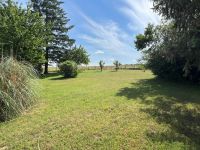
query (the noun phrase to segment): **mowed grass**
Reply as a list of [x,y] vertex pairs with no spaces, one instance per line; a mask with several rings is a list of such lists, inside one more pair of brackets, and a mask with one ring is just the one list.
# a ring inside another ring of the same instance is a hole
[[39,149],[43,150],[48,149],[78,149],[76,150],[85,149],[89,150],[96,149],[108,150],[127,149],[168,149],[172,150],[185,149],[200,149],[200,89],[198,85],[194,85],[168,82],[155,79],[150,71],[122,71],[116,72],[106,71],[102,72],[96,71],[87,71],[79,74],[78,78],[65,80],[55,74],[45,79],[41,79],[41,83],[43,87],[42,95],[37,105],[22,116],[8,122],[0,123],[0,148],[9,149]]

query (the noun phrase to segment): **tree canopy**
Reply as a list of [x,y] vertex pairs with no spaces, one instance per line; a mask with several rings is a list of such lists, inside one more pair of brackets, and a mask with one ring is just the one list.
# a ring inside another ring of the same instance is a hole
[[85,64],[87,65],[90,61],[89,56],[87,52],[84,48],[85,47],[80,46],[78,47],[76,46],[71,49],[73,50],[66,51],[63,58],[62,57],[62,61],[70,60],[76,62],[78,65]]
[[69,37],[68,32],[74,27],[71,25],[69,25],[69,20],[70,21],[62,7],[63,2],[56,0],[33,0],[25,7],[20,5],[12,0],[0,1],[0,45],[1,53],[2,57],[14,56],[17,60],[29,62],[35,66],[40,70],[42,64],[45,64],[45,73],[48,73],[48,65],[49,61],[59,63],[68,60],[72,60],[79,64],[89,64],[89,56],[86,51],[82,46],[78,47],[75,46],[75,40]]
[[154,5],[154,10],[164,17],[167,20],[171,20],[172,18],[175,22],[175,25],[180,28],[185,30],[192,29],[192,27],[199,27],[200,25],[200,1],[198,0],[152,0]]
[[200,80],[200,26],[199,21],[200,11],[200,1],[180,0],[170,0],[172,1],[164,0],[153,0],[154,4],[154,10],[163,16],[167,21],[157,26],[149,25],[145,30],[144,34],[140,34],[136,36],[136,40],[135,42],[136,48],[144,53],[144,60],[146,60],[148,67],[153,70],[154,73],[159,76],[165,78],[175,79],[179,78],[190,80],[195,82]]
[[1,48],[3,48],[3,53],[4,57],[6,57],[13,54],[14,57],[18,60],[24,60],[29,62],[35,65],[39,62],[43,62],[44,61],[43,48],[46,44],[46,39],[50,37],[47,36],[48,32],[48,26],[44,24],[43,19],[38,13],[33,13],[31,10],[30,6],[27,6],[27,8],[23,8],[19,6],[14,2],[10,0],[4,2],[0,2],[0,42],[2,46]]

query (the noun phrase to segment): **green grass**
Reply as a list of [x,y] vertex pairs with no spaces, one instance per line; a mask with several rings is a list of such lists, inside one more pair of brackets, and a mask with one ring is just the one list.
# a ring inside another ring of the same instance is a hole
[[43,87],[43,93],[38,105],[33,108],[20,117],[8,122],[0,123],[0,148],[17,149],[97,149],[153,149],[168,149],[172,150],[185,149],[200,149],[200,87],[188,84],[181,84],[162,81],[155,79],[151,72],[135,71],[122,71],[116,72],[106,71],[102,72],[96,71],[87,71],[79,74],[78,78],[64,80],[59,76],[53,75],[41,80]]

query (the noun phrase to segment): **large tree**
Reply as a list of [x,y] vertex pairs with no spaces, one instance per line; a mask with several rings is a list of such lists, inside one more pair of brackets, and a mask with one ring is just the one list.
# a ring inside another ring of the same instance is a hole
[[21,7],[11,0],[6,0],[8,1],[0,2],[0,38],[1,48],[3,53],[0,53],[5,57],[12,55],[18,60],[24,60],[29,62],[35,65],[42,62],[44,59],[43,50],[44,45],[45,47],[46,42],[45,42],[48,37],[46,34],[48,33],[48,28],[49,27],[44,24],[43,19],[38,13],[34,13],[32,12],[30,7],[24,8]]
[[[154,73],[160,77],[170,79],[186,79],[192,81],[198,82],[200,79],[200,72],[198,68],[198,65],[194,62],[196,61],[195,57],[196,57],[192,52],[192,50],[188,49],[187,44],[186,46],[187,42],[185,39],[187,39],[186,35],[178,31],[176,27],[177,26],[172,23],[168,24],[164,24],[156,26],[150,25],[146,28],[144,34],[141,34],[137,36],[136,37],[135,45],[138,50],[143,52],[143,58],[146,62],[147,67],[151,69]],[[190,51],[191,52],[187,55],[185,54]],[[188,60],[190,60],[190,63],[188,63]]]
[[152,70],[154,74],[158,75],[160,77],[170,79],[182,79],[184,74],[183,69],[184,65],[184,61],[182,61],[183,59],[177,55],[176,54],[177,50],[178,36],[174,27],[173,24],[162,25],[154,26],[150,24],[149,24],[145,30],[144,34],[140,34],[136,36],[136,40],[135,43],[136,47],[138,50],[143,52],[143,59],[145,63],[146,61],[146,67]]
[[138,49],[143,51],[145,60],[146,60],[148,66],[152,69],[154,73],[161,77],[174,78],[182,78],[191,80],[196,82],[200,81],[200,20],[200,0],[152,0],[154,4],[154,10],[164,17],[167,22],[161,25],[155,27],[150,25],[146,28],[145,33],[137,36],[135,44]]
[[58,0],[31,0],[33,5],[34,11],[41,13],[39,14],[43,16],[44,16],[46,25],[47,24],[52,24],[51,33],[52,39],[46,41],[47,44],[45,52],[45,57],[46,61],[45,66],[45,74],[49,73],[48,72],[48,63],[49,61],[60,62],[64,53],[70,49],[74,43],[74,40],[69,38],[68,33],[68,32],[73,26],[68,25],[69,20],[70,21],[67,17],[62,7],[62,2]]
[[153,0],[154,6],[154,10],[160,14],[167,20],[169,20],[173,22],[179,37],[178,36],[179,41],[177,44],[176,49],[176,53],[173,53],[177,56],[178,55],[187,59],[186,60],[184,67],[184,71],[188,74],[196,70],[196,72],[200,72],[200,1],[198,0]]
[[63,55],[62,61],[70,60],[75,62],[79,65],[83,64],[87,65],[90,61],[89,56],[87,52],[84,47],[80,46],[79,47],[75,46],[70,50],[65,52],[64,57]]

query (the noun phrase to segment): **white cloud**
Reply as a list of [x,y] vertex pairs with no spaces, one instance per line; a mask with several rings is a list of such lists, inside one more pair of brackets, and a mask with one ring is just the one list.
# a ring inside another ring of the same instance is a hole
[[105,51],[109,51],[118,55],[122,55],[128,57],[129,57],[132,55],[134,55],[133,38],[133,37],[129,35],[122,29],[118,26],[118,24],[112,21],[102,22],[104,23],[98,22],[97,22],[93,20],[87,16],[85,14],[81,13],[82,16],[85,20],[87,24],[86,25],[87,30],[91,32],[88,33],[86,34],[81,34],[80,37],[82,39],[89,44],[94,45],[95,48],[97,49],[101,49]]
[[94,53],[96,54],[104,54],[104,52],[100,50],[99,50]]
[[161,17],[154,12],[152,8],[153,8],[153,4],[152,1],[148,0],[121,0],[123,4],[120,10],[130,21],[129,25],[128,23],[128,28],[135,31],[143,31],[145,27],[146,27],[148,23],[159,24],[161,21]]
[[[120,22],[117,23],[110,19],[104,19],[104,20],[100,17],[92,18],[92,17],[85,14],[75,2],[70,1],[70,6],[76,14],[75,17],[79,16],[78,17],[78,18],[81,23],[78,24],[76,28],[78,27],[79,28],[79,32],[77,34],[78,41],[81,41],[84,46],[90,50],[91,58],[91,60],[93,63],[105,58],[106,62],[107,63],[112,64],[112,61],[109,59],[112,58],[112,57],[122,62],[124,62],[131,63],[133,59],[137,60],[141,55],[141,53],[136,50],[134,46],[134,32],[130,33],[128,33],[126,28],[124,27],[122,28],[123,24]],[[107,54],[105,55],[99,55],[95,54],[96,50],[100,50]]]

